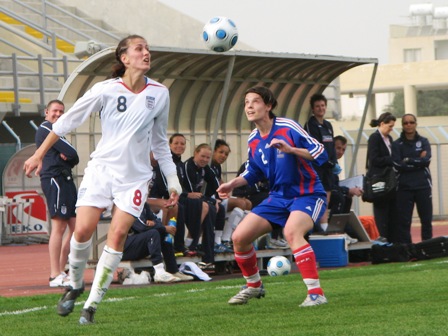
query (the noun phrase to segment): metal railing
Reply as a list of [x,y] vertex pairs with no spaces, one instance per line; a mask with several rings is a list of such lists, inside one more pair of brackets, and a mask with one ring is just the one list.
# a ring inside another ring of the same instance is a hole
[[[33,106],[29,107],[42,114],[44,110],[46,101],[45,94],[52,93],[58,93],[71,72],[82,62],[81,60],[69,58],[65,56],[59,58],[45,57],[41,55],[33,56],[18,56],[14,53],[10,56],[0,55],[0,62],[8,65],[2,67],[7,67],[10,62],[9,70],[0,70],[0,77],[7,77],[12,78],[12,85],[6,85],[0,86],[0,93],[10,92],[14,92],[14,100],[11,106],[11,111],[5,112],[13,112],[15,116],[19,116],[22,108],[21,100],[26,99],[31,99]],[[46,71],[48,64],[52,64],[52,71]],[[24,112],[34,112],[28,110]]]
[[[49,1],[42,0],[41,10],[36,9],[25,2],[18,0],[12,0],[12,2],[21,7],[20,12],[23,15],[18,15],[12,11],[2,7],[2,11],[7,15],[45,35],[43,41],[48,43],[50,40],[52,44],[52,48],[54,52],[53,56],[56,56],[56,38],[63,40],[75,46],[76,41],[71,38],[67,38],[66,34],[53,34],[55,28],[62,28],[76,36],[76,40],[87,40],[96,39],[80,29],[90,29],[97,34],[97,38],[104,42],[116,43],[122,37],[110,31],[113,29],[106,29],[94,24],[83,18]],[[37,15],[40,19],[40,23],[35,23],[25,17],[26,14],[32,14]],[[56,18],[56,16],[62,16],[69,19],[74,23],[69,24]],[[48,14],[50,9],[56,14]]]

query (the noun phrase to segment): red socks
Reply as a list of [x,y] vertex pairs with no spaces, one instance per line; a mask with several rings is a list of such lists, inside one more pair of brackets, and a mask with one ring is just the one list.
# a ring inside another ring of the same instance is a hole
[[243,275],[247,282],[248,287],[261,287],[261,279],[259,274],[259,270],[257,265],[257,261],[255,249],[252,247],[250,251],[244,252],[235,252],[235,260],[241,270]]
[[307,244],[293,251],[294,258],[297,266],[308,289],[308,294],[316,294],[323,295],[323,292],[320,286],[319,277],[317,270],[316,260],[314,252],[312,248],[309,244]]

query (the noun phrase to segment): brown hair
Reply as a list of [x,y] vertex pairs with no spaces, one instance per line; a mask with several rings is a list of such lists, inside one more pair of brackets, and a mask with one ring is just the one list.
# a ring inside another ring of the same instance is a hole
[[261,96],[263,100],[263,102],[267,105],[271,105],[271,109],[269,112],[269,116],[271,119],[275,117],[275,114],[271,111],[274,110],[277,105],[277,101],[273,94],[271,90],[265,87],[261,86],[256,86],[251,88],[250,88],[245,92],[245,96],[249,93],[255,93]]
[[210,150],[211,151],[212,149],[210,145],[206,143],[203,143],[199,145],[195,148],[194,152],[197,153],[198,153],[202,150],[201,149],[205,148]]
[[323,94],[317,93],[315,94],[313,94],[310,99],[310,105],[312,110],[314,107],[314,103],[318,101],[324,101],[326,106],[327,102],[327,99]]
[[47,105],[46,104],[46,109],[49,109],[52,104],[59,104],[65,107],[64,103],[60,100],[56,99],[52,99],[54,100],[49,101]]
[[129,44],[130,41],[134,39],[144,39],[143,37],[139,35],[134,34],[128,36],[124,38],[119,42],[117,47],[115,51],[115,55],[116,63],[113,65],[112,70],[112,75],[111,73],[112,78],[118,77],[122,77],[125,73],[126,69],[125,65],[122,63],[121,59],[121,55],[125,52],[127,51]]
[[186,140],[185,136],[183,134],[179,133],[174,133],[174,134],[170,136],[169,140],[169,144],[173,144],[172,143],[174,139],[174,138],[179,137],[181,137],[185,139]]
[[379,119],[372,119],[370,123],[371,128],[372,127],[376,127],[380,125],[381,123],[385,123],[387,124],[391,122],[392,121],[396,121],[396,117],[389,112],[384,112],[377,118]]
[[230,147],[229,145],[225,140],[221,139],[217,139],[215,142],[214,150],[216,151],[216,150],[220,148],[218,147],[224,146],[228,147],[230,151]]
[[338,135],[334,137],[333,142],[339,141],[343,144],[341,145],[346,145],[347,143],[347,138],[345,138],[345,137],[341,135]]

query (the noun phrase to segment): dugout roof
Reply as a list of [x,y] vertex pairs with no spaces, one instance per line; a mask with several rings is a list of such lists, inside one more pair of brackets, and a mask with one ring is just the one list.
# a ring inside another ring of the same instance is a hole
[[[151,69],[146,75],[164,84],[170,89],[171,102],[169,131],[176,131],[188,129],[192,132],[206,130],[216,132],[216,127],[225,133],[227,129],[237,130],[251,128],[244,115],[243,98],[244,91],[253,85],[264,85],[270,88],[276,96],[279,104],[275,112],[278,116],[285,116],[303,123],[307,119],[309,111],[309,98],[312,94],[320,92],[342,73],[354,67],[365,64],[377,63],[377,59],[310,55],[302,54],[237,51],[218,53],[199,50],[153,47],[151,51],[152,60]],[[107,78],[114,60],[114,48],[108,48],[97,53],[85,61],[74,71],[66,82],[59,96],[67,104],[72,103],[94,84]]]
[[[302,124],[309,118],[309,99],[313,94],[323,92],[326,87],[341,74],[350,69],[365,64],[375,64],[371,80],[362,122],[361,129],[364,122],[378,64],[378,60],[374,58],[358,58],[322,55],[244,51],[230,51],[223,54],[204,50],[185,49],[162,47],[151,47],[151,70],[146,74],[151,78],[169,87],[171,100],[168,133],[180,132],[193,139],[191,145],[198,145],[193,141],[213,143],[217,137],[228,139],[233,136],[237,138],[236,143],[245,148],[248,134],[253,127],[245,118],[243,102],[245,90],[256,85],[269,86],[279,102],[274,114],[294,119]],[[81,64],[68,78],[61,91],[59,97],[69,107],[92,85],[107,78],[115,61],[114,48],[107,48],[93,55]],[[238,153],[242,160],[246,159],[242,148]]]

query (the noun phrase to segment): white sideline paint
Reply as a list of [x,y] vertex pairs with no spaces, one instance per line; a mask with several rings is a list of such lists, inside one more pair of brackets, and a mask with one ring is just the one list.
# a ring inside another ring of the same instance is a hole
[[[41,306],[43,307],[37,307],[20,310],[9,312],[4,312],[0,313],[0,318],[1,316],[14,315],[19,315],[42,310],[48,309],[51,307],[45,306]],[[136,297],[127,297],[123,298],[111,298],[103,300],[103,302],[119,302],[121,301],[134,299]],[[82,302],[76,302],[75,305],[82,305],[86,302],[84,301],[80,301]],[[57,306],[54,306],[50,309],[53,309]]]
[[15,315],[19,315],[31,312],[47,309],[49,307],[45,306],[41,306],[43,307],[38,307],[21,310],[16,311],[6,312],[0,313],[0,316]]
[[[0,318],[1,316],[16,315],[20,315],[42,310],[50,309],[54,309],[55,306],[50,307],[46,306],[37,307],[14,311],[9,312],[7,311],[0,313]],[[117,298],[111,297],[113,298],[107,298],[101,302],[118,302],[128,300],[136,299],[136,297],[131,297]],[[237,285],[233,286],[218,286],[212,289],[221,289],[225,290],[233,288],[240,288],[242,285]],[[164,292],[162,293],[156,293],[149,296],[157,297],[170,296],[175,294],[171,293]],[[203,288],[197,289],[189,289],[184,292],[188,293],[193,293],[206,291],[209,289]],[[75,306],[83,305],[86,301],[75,302]],[[280,284],[280,282],[273,282],[268,284],[270,286]],[[146,295],[145,299],[148,297]]]

